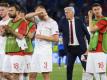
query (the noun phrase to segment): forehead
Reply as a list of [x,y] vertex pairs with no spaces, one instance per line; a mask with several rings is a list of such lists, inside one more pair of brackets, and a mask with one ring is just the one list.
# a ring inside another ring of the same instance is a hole
[[9,7],[9,10],[15,10],[15,7]]
[[1,6],[0,5],[0,9],[7,9],[7,7]]
[[64,8],[64,11],[67,12],[71,12],[73,11],[69,8]]
[[92,8],[93,10],[96,9],[103,9],[99,6],[94,7]]

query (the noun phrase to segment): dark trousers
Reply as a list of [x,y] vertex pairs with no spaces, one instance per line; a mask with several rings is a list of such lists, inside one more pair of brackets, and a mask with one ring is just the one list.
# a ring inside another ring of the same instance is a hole
[[[81,55],[84,54],[84,51],[81,51],[80,46],[69,46],[68,48],[67,61],[67,80],[73,80],[72,77],[73,73],[73,69],[76,58],[78,56],[81,62],[84,69],[85,71],[86,67],[86,62],[82,61],[81,60]],[[77,75],[77,77],[78,77],[78,76]]]

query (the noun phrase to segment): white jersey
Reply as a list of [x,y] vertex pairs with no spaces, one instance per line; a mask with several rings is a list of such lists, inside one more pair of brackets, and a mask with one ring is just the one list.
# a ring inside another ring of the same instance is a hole
[[0,22],[0,26],[3,26],[8,24],[11,19],[10,18],[7,20],[1,20]]
[[[58,24],[57,24],[55,20],[54,22],[54,20],[50,18],[48,21],[42,21],[37,24],[37,30],[36,34],[39,34],[47,36],[51,36],[55,34],[59,34],[58,28]],[[50,41],[42,40],[36,39],[37,43],[35,43],[39,46],[45,45],[52,46],[52,42]]]
[[41,21],[38,16],[35,16],[35,23],[37,24]]
[[[0,54],[4,54],[5,53],[5,49],[6,37],[0,36]],[[0,27],[1,27],[8,24],[11,19],[10,18],[7,20],[1,20],[0,23]]]
[[[51,72],[52,70],[52,41],[49,41],[36,39],[35,41],[35,45],[34,52],[32,56],[31,65],[31,72]],[[42,21],[37,24],[37,30],[36,34],[39,34],[47,36],[51,36],[55,34],[59,34],[58,27],[57,23],[52,19],[47,20],[49,21]]]
[[[4,59],[5,57],[5,49],[6,41],[6,37],[0,36],[0,73],[2,71]],[[5,26],[3,25],[7,25],[10,20],[9,18],[8,20],[4,20],[6,21],[2,20],[0,22],[0,27]]]

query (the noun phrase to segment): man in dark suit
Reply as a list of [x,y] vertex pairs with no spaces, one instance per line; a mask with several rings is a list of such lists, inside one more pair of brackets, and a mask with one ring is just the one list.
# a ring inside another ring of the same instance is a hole
[[[82,21],[78,18],[74,17],[75,11],[73,7],[66,7],[65,9],[64,7],[65,15],[66,15],[66,19],[62,21],[62,24],[59,28],[60,30],[63,34],[63,40],[65,49],[67,52],[67,80],[72,80],[72,76],[74,63],[76,59],[77,55],[81,61],[81,55],[85,54],[87,52],[86,39],[87,39],[89,43],[90,37],[90,36],[88,32],[87,28]],[[81,62],[84,69],[85,71],[86,67],[86,63],[82,61]]]

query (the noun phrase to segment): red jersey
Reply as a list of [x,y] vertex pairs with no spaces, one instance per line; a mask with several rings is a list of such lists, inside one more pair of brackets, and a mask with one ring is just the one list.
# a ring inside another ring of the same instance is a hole
[[98,43],[96,50],[96,52],[103,52],[102,45],[103,33],[105,32],[107,25],[107,21],[105,20],[101,20],[95,25],[99,28],[99,32]]

